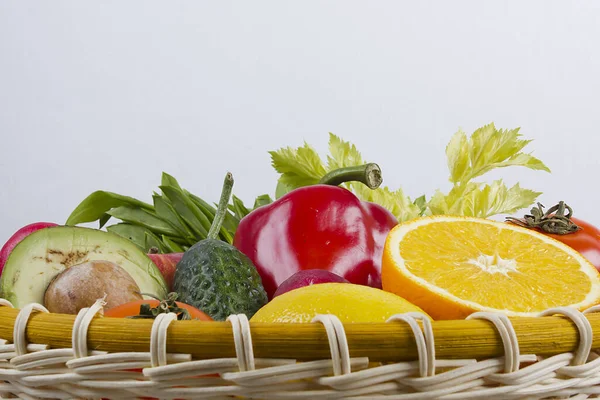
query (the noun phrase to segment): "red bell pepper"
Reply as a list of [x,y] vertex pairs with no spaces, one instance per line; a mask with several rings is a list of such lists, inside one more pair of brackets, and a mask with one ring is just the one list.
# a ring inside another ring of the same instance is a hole
[[377,188],[382,182],[380,169],[375,163],[361,166],[340,169],[327,174],[318,184],[295,189],[274,202],[256,209],[241,220],[234,237],[233,245],[252,260],[262,278],[262,282],[270,300],[280,284],[299,270],[314,269],[328,270],[343,277],[352,283],[381,288],[381,265],[383,248],[387,234],[399,222],[388,210],[374,203],[362,201],[350,191],[336,185],[349,181],[361,181],[371,188]]

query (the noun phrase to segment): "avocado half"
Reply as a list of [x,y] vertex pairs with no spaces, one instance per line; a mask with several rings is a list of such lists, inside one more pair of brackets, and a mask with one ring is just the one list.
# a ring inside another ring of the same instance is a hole
[[4,267],[0,280],[0,297],[10,301],[17,309],[33,302],[43,304],[45,291],[50,283],[60,272],[72,266],[89,261],[98,260],[110,261],[122,267],[136,282],[142,293],[147,293],[160,298],[167,298],[167,285],[159,270],[148,256],[132,242],[115,234],[90,228],[65,226],[60,226],[38,230],[23,239],[12,251]]

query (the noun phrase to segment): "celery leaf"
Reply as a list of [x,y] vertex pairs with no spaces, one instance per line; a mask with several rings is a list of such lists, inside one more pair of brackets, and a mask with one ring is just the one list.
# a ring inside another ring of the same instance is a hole
[[272,159],[272,165],[281,175],[279,182],[289,189],[316,184],[327,173],[319,155],[312,147],[305,143],[304,146],[294,149],[290,147],[282,148],[276,151],[269,152]]
[[[447,164],[452,185],[447,194],[438,189],[428,200],[424,195],[413,200],[401,189],[394,190],[387,187],[382,187],[372,190],[357,182],[345,183],[341,185],[350,190],[363,200],[379,204],[396,216],[400,222],[426,215],[456,215],[473,216],[486,218],[498,214],[513,213],[534,203],[541,193],[533,190],[522,188],[517,184],[509,188],[500,179],[488,184],[472,180],[495,169],[513,166],[518,166],[550,172],[549,168],[539,159],[522,151],[531,141],[522,138],[518,128],[509,130],[498,129],[491,123],[476,130],[469,137],[461,129],[452,136],[446,148]],[[354,144],[344,140],[330,132],[329,137],[329,154],[325,165],[315,150],[306,143],[297,149],[289,147],[270,152],[273,166],[280,174],[276,194],[277,198],[298,187],[316,184],[326,173],[339,168],[362,165],[366,162]],[[384,171],[384,176],[390,171]]]

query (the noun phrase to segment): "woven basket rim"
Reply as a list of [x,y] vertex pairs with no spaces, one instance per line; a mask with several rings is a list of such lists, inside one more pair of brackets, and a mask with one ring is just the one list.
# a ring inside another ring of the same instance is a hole
[[[257,357],[272,358],[292,358],[305,361],[328,358],[330,351],[325,331],[319,323],[268,323],[250,322],[253,346]],[[504,354],[503,343],[493,323],[481,320],[439,320],[432,322],[436,355],[441,358],[453,359],[498,357]],[[403,323],[343,323],[352,357],[367,357],[374,361],[405,361],[418,359],[413,332]],[[188,353],[199,360],[223,357],[235,357],[234,342],[230,323],[217,321],[174,321],[168,329],[167,346],[169,353]],[[575,351],[579,342],[579,333],[573,321],[561,316],[540,317],[514,317],[510,319],[517,335],[522,353],[546,356]],[[145,320],[102,317],[96,317],[89,326],[88,337],[88,347],[98,350],[112,352],[127,351],[148,351],[153,320]],[[75,315],[35,313],[30,317],[27,327],[26,336],[28,343],[46,344],[53,348],[71,347],[71,333]],[[20,310],[0,305],[0,338],[11,340],[15,320]],[[600,313],[585,314],[594,331],[600,331]],[[594,335],[593,348],[600,348],[600,335]]]

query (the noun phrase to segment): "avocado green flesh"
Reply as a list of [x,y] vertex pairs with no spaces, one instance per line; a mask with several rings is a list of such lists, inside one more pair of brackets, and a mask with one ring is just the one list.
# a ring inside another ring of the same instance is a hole
[[217,321],[225,320],[229,315],[243,313],[249,318],[267,303],[267,296],[263,286],[261,278],[251,260],[236,248],[222,241],[213,239],[206,239],[197,243],[185,252],[177,266],[174,278],[173,288],[179,295],[178,301],[191,305],[201,310]]
[[134,244],[128,240],[111,233],[89,228],[61,226],[39,230],[28,236],[13,249],[6,263],[0,279],[0,297],[9,300],[15,307],[20,308],[33,302],[43,304],[45,292],[52,279],[68,267],[89,261],[100,260],[112,262],[120,266],[131,275],[143,293],[151,294],[164,299],[168,293],[166,283],[160,272],[150,258]]

